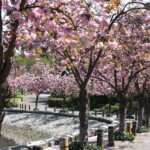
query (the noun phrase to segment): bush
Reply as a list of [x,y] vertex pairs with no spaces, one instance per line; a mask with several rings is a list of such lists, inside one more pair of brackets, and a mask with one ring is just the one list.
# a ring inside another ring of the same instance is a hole
[[115,140],[120,141],[132,141],[136,138],[135,137],[132,133],[126,132],[123,133],[119,131],[115,131],[114,138],[115,136]]
[[48,101],[48,106],[51,107],[63,107],[64,105],[63,99],[59,98],[50,98]]
[[111,109],[113,110],[111,111],[118,111],[119,109],[119,103],[114,104],[116,105],[112,105]]
[[64,103],[63,99],[59,97],[58,98],[54,97],[56,98],[52,98],[50,97],[48,101],[48,106],[51,107],[60,107],[58,108],[64,107],[64,104],[65,106],[65,107],[69,108],[71,110],[79,110],[79,107],[78,98],[75,97],[68,99],[67,98],[65,104]]
[[12,107],[18,107],[19,106],[21,102],[21,98],[14,98],[16,99],[12,98],[8,98],[10,99],[6,99],[5,103],[5,107],[9,107],[7,108]]
[[69,145],[69,150],[100,150],[102,149],[95,144],[88,144],[84,142],[74,142]]
[[[117,102],[115,105],[111,105],[111,111],[114,112],[119,110],[119,104]],[[105,104],[107,105],[103,106],[103,109],[107,111],[109,111],[109,104]]]
[[149,132],[149,128],[145,127],[146,126],[141,126],[138,132],[141,133]]

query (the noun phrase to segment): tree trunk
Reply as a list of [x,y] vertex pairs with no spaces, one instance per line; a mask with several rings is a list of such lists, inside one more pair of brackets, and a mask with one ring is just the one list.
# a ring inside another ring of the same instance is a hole
[[150,101],[147,97],[145,100],[144,109],[145,112],[144,112],[146,124],[146,127],[149,128],[150,126],[149,121],[150,123],[150,118],[149,120],[150,116]]
[[127,108],[127,118],[131,118],[132,116],[132,100],[130,98]]
[[109,114],[111,114],[111,98],[109,98]]
[[138,131],[142,125],[143,121],[143,114],[144,102],[142,98],[140,98],[138,102],[139,103],[138,106]]
[[38,104],[39,94],[36,95],[36,96],[35,109],[36,111],[38,108]]
[[80,122],[80,135],[79,140],[81,141],[85,141],[85,143],[88,139],[88,126],[89,110],[89,98],[87,92],[87,90],[85,89],[80,89],[79,95],[80,105],[80,110],[79,114]]
[[5,116],[5,110],[4,112],[5,104],[5,99],[7,92],[7,85],[3,84],[4,85],[0,85],[0,137],[1,137],[2,123]]
[[120,96],[119,110],[119,130],[122,134],[123,133],[125,129],[125,125],[126,111],[127,107],[126,109],[127,105],[127,102],[123,96]]
[[66,102],[66,97],[67,96],[63,95],[63,110],[65,110]]

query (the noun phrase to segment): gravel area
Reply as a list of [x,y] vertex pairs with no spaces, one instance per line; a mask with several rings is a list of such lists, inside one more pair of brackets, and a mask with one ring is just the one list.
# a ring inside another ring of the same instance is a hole
[[[60,136],[66,134],[71,134],[74,132],[78,132],[79,130],[79,119],[77,118],[70,117],[66,117],[50,115],[37,114],[19,113],[7,113],[7,115],[5,117],[3,124],[2,134],[6,137],[10,139],[12,139],[18,144],[25,144],[28,142],[44,139],[52,138],[53,137]],[[106,127],[107,125],[106,123],[98,122],[99,121],[90,120],[89,123],[89,129],[95,129],[95,130],[103,126]]]

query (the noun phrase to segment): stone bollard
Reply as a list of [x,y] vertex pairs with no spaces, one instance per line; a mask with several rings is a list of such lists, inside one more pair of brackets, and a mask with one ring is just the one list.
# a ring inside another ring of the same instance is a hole
[[60,150],[69,150],[69,146],[68,137],[63,137],[59,139]]
[[74,114],[74,108],[72,111],[72,114]]
[[105,111],[103,109],[102,111],[102,117],[106,116],[105,115]]
[[56,107],[54,107],[54,114],[56,111]]
[[26,103],[25,105],[25,111],[26,109]]
[[31,110],[30,105],[28,106],[29,112]]
[[97,146],[98,146],[103,150],[104,146],[103,141],[103,130],[102,129],[98,129],[97,132]]
[[47,107],[45,107],[45,111],[47,111]]
[[133,121],[132,124],[132,129],[131,130],[134,135],[136,135],[137,122],[135,121]]
[[114,127],[113,126],[109,126],[108,129],[108,146],[115,146],[114,139]]
[[97,116],[97,110],[95,110],[95,116]]
[[129,121],[127,124],[126,132],[132,133],[131,132],[131,123]]

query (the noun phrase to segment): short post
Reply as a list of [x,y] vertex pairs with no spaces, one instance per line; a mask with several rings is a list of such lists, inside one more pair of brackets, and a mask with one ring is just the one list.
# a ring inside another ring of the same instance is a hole
[[114,140],[114,127],[113,126],[109,126],[108,129],[108,145],[113,147],[115,145]]
[[23,108],[23,103],[22,105],[22,110]]
[[102,111],[102,117],[106,116],[105,115],[105,111],[103,109]]
[[25,111],[26,109],[26,103],[25,105]]
[[47,111],[47,107],[45,107],[45,111]]
[[104,146],[103,141],[103,130],[102,129],[98,129],[97,132],[97,146],[98,146],[103,150]]
[[74,114],[74,108],[72,111],[72,114]]
[[129,121],[127,124],[126,132],[132,133],[131,132],[131,123]]
[[56,107],[54,107],[54,114],[56,111]]
[[69,150],[69,146],[68,137],[63,137],[59,139],[60,150]]
[[95,116],[97,116],[97,110],[95,108]]
[[30,105],[28,106],[29,112],[31,110]]
[[136,135],[137,122],[135,121],[133,121],[132,124],[132,129],[131,130],[134,135]]
[[22,108],[22,105],[20,103],[20,108]]

